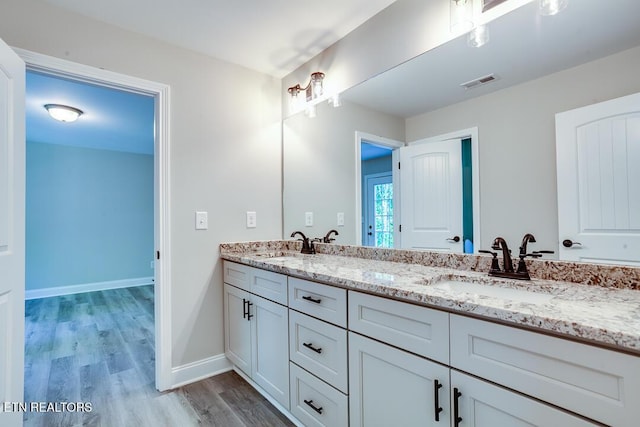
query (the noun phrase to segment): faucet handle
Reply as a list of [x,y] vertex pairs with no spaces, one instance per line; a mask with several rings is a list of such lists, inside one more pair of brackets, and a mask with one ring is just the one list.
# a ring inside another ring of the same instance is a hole
[[550,250],[541,250],[539,251],[533,251],[533,254],[551,254],[555,253],[554,251]]
[[495,252],[487,250],[479,250],[480,253],[484,253],[491,254],[492,256],[492,263],[490,269],[490,273],[493,272],[499,272],[500,270],[499,263],[497,257],[497,252]]

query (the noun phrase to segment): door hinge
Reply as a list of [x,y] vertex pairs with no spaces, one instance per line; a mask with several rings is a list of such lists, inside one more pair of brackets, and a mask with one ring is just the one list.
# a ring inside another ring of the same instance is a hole
[[160,252],[158,251],[156,251],[156,259],[159,260],[160,258]]

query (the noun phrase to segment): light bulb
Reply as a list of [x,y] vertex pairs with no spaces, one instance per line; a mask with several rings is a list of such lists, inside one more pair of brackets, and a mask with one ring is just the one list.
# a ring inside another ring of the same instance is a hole
[[472,47],[480,47],[486,44],[490,39],[488,26],[484,25],[479,25],[474,28],[468,35],[468,45]]
[[546,16],[550,16],[555,15],[567,7],[568,0],[539,0],[539,14]]

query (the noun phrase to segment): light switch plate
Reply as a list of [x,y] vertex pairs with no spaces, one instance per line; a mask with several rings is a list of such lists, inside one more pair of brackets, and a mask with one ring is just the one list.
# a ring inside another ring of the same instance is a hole
[[344,226],[344,212],[338,212],[337,215],[337,226]]
[[195,226],[196,230],[204,230],[208,229],[208,212],[200,211],[196,211],[196,222]]
[[313,226],[313,212],[305,212],[305,226],[309,227],[312,226]]
[[246,214],[246,227],[249,228],[256,228],[257,226],[257,216],[255,211],[247,211]]

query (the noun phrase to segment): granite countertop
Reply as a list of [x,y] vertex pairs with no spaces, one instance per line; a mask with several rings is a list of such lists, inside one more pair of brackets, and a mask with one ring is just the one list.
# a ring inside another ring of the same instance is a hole
[[348,289],[367,292],[463,314],[470,314],[519,326],[538,329],[640,355],[640,294],[639,290],[609,288],[558,281],[535,279],[528,281],[513,280],[490,277],[485,273],[399,262],[384,261],[344,256],[323,254],[305,255],[291,251],[258,251],[236,252],[223,250],[220,256],[224,259],[288,275],[320,282]]

